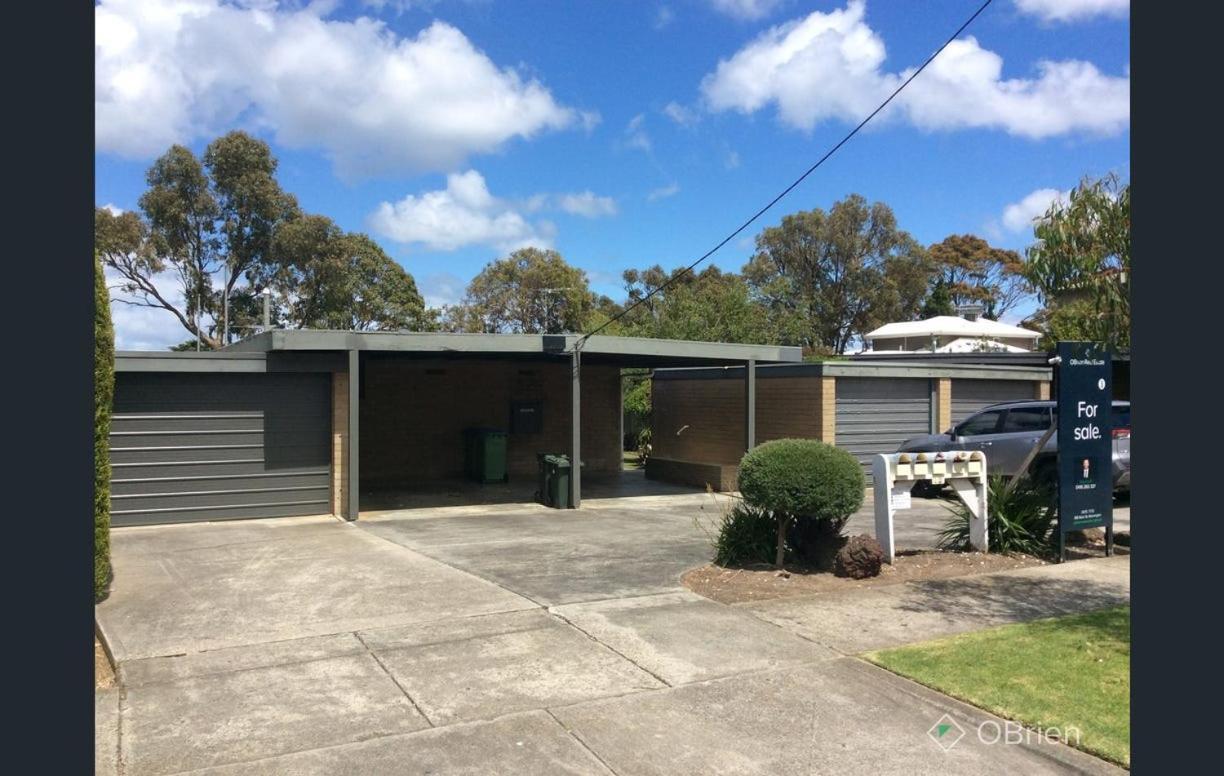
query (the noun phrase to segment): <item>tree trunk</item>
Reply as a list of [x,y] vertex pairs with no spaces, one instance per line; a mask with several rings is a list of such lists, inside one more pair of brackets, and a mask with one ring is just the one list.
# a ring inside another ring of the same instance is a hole
[[789,521],[789,516],[779,516],[777,519],[777,542],[775,564],[777,569],[782,570],[784,566],[786,531]]

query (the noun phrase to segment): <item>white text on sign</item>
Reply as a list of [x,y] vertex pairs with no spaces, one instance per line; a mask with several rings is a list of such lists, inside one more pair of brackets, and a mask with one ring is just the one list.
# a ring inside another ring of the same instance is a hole
[[[1093,440],[1102,438],[1100,426],[1090,422],[1085,425],[1076,427],[1073,432],[1073,438],[1078,441],[1085,440]],[[1080,400],[1077,404],[1077,420],[1088,418],[1096,418],[1099,410],[1099,405],[1095,404],[1090,404]]]

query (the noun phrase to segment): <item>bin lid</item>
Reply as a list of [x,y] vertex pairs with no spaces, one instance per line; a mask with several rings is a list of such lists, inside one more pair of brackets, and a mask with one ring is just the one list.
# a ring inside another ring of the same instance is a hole
[[569,468],[570,464],[568,456],[559,454],[547,454],[543,456],[544,463],[561,468]]

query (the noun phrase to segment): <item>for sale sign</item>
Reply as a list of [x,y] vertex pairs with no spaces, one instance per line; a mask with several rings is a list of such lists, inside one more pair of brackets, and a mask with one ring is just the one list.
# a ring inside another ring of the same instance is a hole
[[1112,533],[1112,415],[1111,356],[1100,343],[1076,342],[1059,342],[1058,347],[1058,451],[1060,528],[1062,532],[1104,526]]

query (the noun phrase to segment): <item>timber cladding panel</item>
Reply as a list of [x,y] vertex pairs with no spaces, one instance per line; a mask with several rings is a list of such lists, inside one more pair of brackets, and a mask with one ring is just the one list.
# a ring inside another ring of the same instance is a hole
[[[652,382],[652,456],[668,460],[726,464],[737,464],[745,451],[745,397],[742,371],[724,379],[657,379]],[[757,388],[756,441],[760,443],[774,439],[792,437],[822,439],[832,433],[833,417],[831,402],[826,403],[825,397],[832,394],[832,378],[782,377],[763,379],[758,370]]]
[[[567,453],[570,444],[571,376],[568,360],[515,361],[369,358],[363,367],[360,414],[360,475],[363,486],[390,486],[463,475],[463,429],[480,427],[510,431],[511,402],[541,402],[542,426],[538,433],[509,433],[507,448],[507,467],[511,478],[536,477],[538,452]],[[585,364],[582,369],[581,422],[584,473],[619,472],[621,465],[620,413],[620,368]]]
[[332,383],[328,374],[209,374],[121,373],[117,375],[110,443],[112,474],[112,520],[116,526],[317,514],[330,512],[329,402]]

